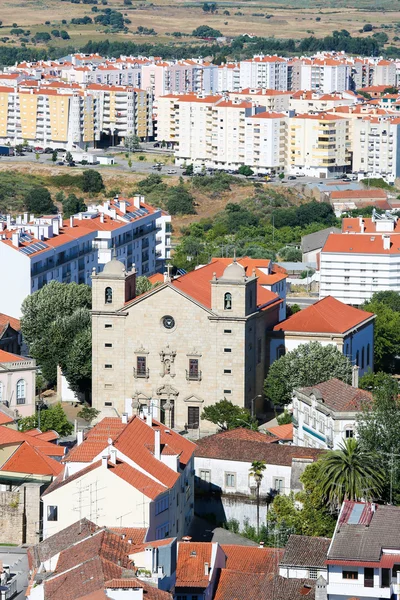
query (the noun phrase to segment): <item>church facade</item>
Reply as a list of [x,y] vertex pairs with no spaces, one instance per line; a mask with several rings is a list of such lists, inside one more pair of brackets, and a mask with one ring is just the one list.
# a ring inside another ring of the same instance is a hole
[[[145,294],[135,298],[135,273],[126,271],[124,265],[115,259],[106,265],[102,273],[92,275],[93,303],[92,313],[93,337],[93,377],[92,404],[104,415],[137,414],[151,410],[153,416],[171,428],[213,430],[212,426],[200,418],[203,408],[225,398],[240,406],[249,408],[255,414],[263,411],[263,384],[270,361],[266,334],[279,322],[285,297],[285,273],[273,271],[274,267],[269,260],[243,259],[237,262],[230,259],[213,259],[209,264],[175,279],[165,276],[165,281]],[[280,285],[281,295],[270,290]]]

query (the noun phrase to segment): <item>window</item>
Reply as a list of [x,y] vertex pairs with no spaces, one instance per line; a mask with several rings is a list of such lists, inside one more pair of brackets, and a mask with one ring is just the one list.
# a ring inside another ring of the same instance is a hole
[[104,367],[106,369],[111,369],[113,368],[112,365],[113,364],[105,364]]
[[113,344],[111,343],[105,343],[105,348],[112,348],[113,346]]
[[104,404],[104,406],[108,407],[112,407],[113,403],[112,405],[112,402],[109,401],[105,401]]
[[274,481],[274,489],[278,491],[279,493],[283,493],[284,491],[284,479],[282,478],[275,478]]
[[231,389],[224,389],[224,394],[229,394],[233,393],[231,391]]
[[226,472],[225,475],[225,487],[235,488],[236,486],[236,473]]
[[305,408],[304,413],[304,422],[307,426],[309,423],[309,409],[307,408]]
[[276,356],[277,360],[283,356],[285,355],[285,347],[284,345],[281,345],[277,348],[276,352]]
[[310,568],[309,571],[309,579],[311,579],[316,580],[318,577],[318,572],[317,568]]
[[112,328],[113,326],[112,324],[108,323],[107,323],[103,326],[106,328]]
[[397,577],[397,574],[400,570],[400,564],[394,564],[392,570],[392,577],[395,578]]
[[169,523],[167,523],[161,526],[156,529],[156,538],[157,540],[166,538],[167,536],[168,538],[169,528]]
[[230,329],[224,329],[224,334],[231,334],[232,332],[232,330]]
[[345,434],[346,439],[351,438],[355,437],[354,436],[354,432],[353,429],[346,429]]
[[381,580],[381,588],[390,587],[390,569],[388,568],[383,568],[381,572],[382,573]]
[[189,359],[189,369],[188,376],[189,380],[198,380],[199,378],[199,360],[197,359]]
[[207,469],[200,469],[199,474],[200,479],[208,483],[212,482],[211,481],[211,471]]
[[199,427],[200,415],[200,410],[198,406],[194,407],[188,407],[188,425],[189,429],[198,429]]
[[224,352],[226,353],[230,353],[232,351],[231,348],[224,348]]
[[139,377],[146,377],[147,375],[147,364],[146,357],[142,356],[137,356],[136,361],[136,376]]
[[353,580],[357,580],[358,578],[358,571],[353,571],[343,570],[342,573],[342,578],[344,579]]
[[361,353],[361,369],[364,369],[364,348],[363,346]]
[[374,569],[372,568],[364,568],[364,587],[374,587]]
[[17,404],[25,404],[26,400],[26,387],[25,380],[21,379],[17,381],[16,388],[16,400]]
[[359,351],[357,351],[356,354],[356,358],[355,362],[356,366],[359,366],[360,362],[359,364]]
[[155,513],[157,515],[163,512],[168,509],[169,505],[168,496],[164,496],[164,497],[160,499],[156,502]]
[[224,310],[231,310],[232,308],[232,294],[228,292],[224,294]]
[[230,369],[224,369],[224,374],[231,374],[232,370]]
[[50,521],[58,521],[58,507],[56,506],[51,506],[51,505],[47,507],[47,520]]
[[366,366],[369,366],[370,362],[370,345],[368,342],[367,346],[366,355]]
[[105,290],[105,304],[111,304],[113,300],[112,299],[113,294],[112,289],[111,287],[106,287]]

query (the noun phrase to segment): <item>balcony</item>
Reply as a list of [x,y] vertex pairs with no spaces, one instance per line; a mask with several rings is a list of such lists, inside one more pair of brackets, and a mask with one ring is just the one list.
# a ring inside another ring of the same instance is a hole
[[189,381],[201,381],[202,379],[202,371],[199,370],[199,371],[192,372],[188,370],[186,370],[186,380]]
[[149,369],[147,368],[140,368],[142,369],[133,368],[133,374],[135,379],[140,378],[144,379],[148,379],[149,377]]

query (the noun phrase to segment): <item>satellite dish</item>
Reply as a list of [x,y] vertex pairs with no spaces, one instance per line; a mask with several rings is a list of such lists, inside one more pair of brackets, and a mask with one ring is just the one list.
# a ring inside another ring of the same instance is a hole
[[112,438],[109,437],[107,441],[109,445],[112,445],[113,441]]

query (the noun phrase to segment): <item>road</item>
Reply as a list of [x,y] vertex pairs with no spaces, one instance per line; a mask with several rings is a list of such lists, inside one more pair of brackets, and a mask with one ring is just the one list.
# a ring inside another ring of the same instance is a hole
[[17,574],[17,588],[18,592],[16,596],[13,597],[13,600],[25,600],[25,594],[28,584],[29,569],[27,556],[25,548],[9,546],[0,546],[0,560],[5,565],[10,565],[10,571]]
[[319,299],[319,297],[318,296],[308,297],[303,297],[287,296],[287,303],[289,306],[294,304],[298,304],[301,308],[304,308],[311,305],[316,303]]

